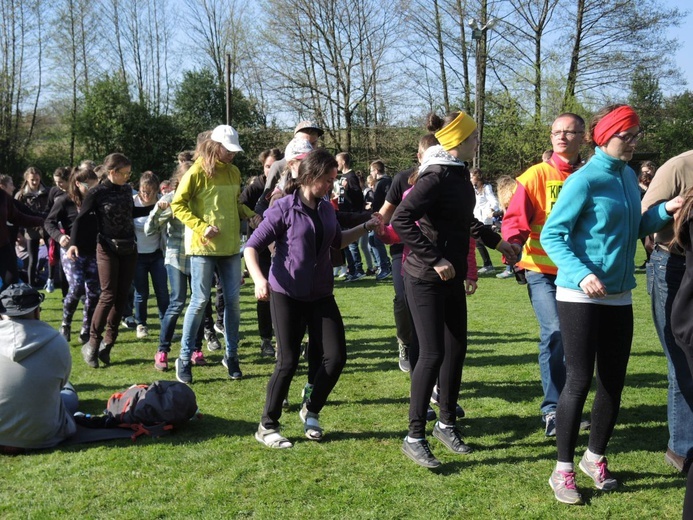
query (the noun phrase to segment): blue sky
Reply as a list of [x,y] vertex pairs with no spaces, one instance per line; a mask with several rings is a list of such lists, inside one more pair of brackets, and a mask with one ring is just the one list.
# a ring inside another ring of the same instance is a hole
[[678,66],[682,71],[683,75],[687,82],[687,86],[674,89],[675,92],[680,92],[686,89],[693,91],[693,4],[690,0],[664,0],[666,4],[684,10],[688,10],[689,14],[682,22],[680,27],[670,29],[669,36],[680,41],[681,46],[676,55],[676,62]]

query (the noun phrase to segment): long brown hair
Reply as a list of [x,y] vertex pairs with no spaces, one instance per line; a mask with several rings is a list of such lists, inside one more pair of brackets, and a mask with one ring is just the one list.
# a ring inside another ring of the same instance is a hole
[[685,249],[685,248],[690,247],[690,236],[689,229],[691,218],[693,218],[693,188],[689,188],[683,195],[684,201],[677,218],[674,223],[674,236],[673,243]]
[[93,165],[89,164],[83,164],[73,169],[68,182],[68,186],[67,190],[68,196],[75,204],[78,208],[81,207],[84,197],[77,186],[77,182],[86,182],[90,180],[98,180],[97,174],[95,173]]
[[209,179],[215,175],[216,169],[216,163],[220,159],[222,151],[222,144],[211,139],[207,139],[199,145],[197,151],[202,159],[202,168]]

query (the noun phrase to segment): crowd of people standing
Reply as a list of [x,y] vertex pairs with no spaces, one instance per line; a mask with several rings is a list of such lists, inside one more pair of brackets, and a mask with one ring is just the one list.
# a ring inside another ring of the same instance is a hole
[[[355,282],[369,275],[394,281],[393,311],[400,369],[411,374],[409,429],[401,450],[415,463],[430,469],[441,466],[426,439],[427,422],[436,416],[429,403],[438,403],[440,413],[432,434],[451,452],[461,455],[471,452],[456,422],[465,415],[458,401],[467,346],[467,297],[475,292],[477,276],[496,272],[486,248],[498,249],[508,267],[506,277],[521,275],[539,326],[539,370],[544,397],[538,409],[545,436],[557,438],[557,462],[548,482],[558,502],[582,504],[573,461],[579,428],[590,428],[589,445],[578,466],[603,491],[619,485],[607,466],[606,450],[617,420],[633,334],[632,297],[636,241],[649,237],[648,274],[655,325],[669,362],[669,425],[671,439],[664,458],[678,470],[687,471],[693,447],[693,380],[690,367],[689,285],[684,256],[690,253],[689,227],[693,177],[690,154],[674,158],[657,171],[653,163],[643,163],[639,176],[628,166],[641,135],[639,117],[628,105],[609,105],[597,113],[588,127],[578,114],[562,113],[552,123],[550,155],[517,177],[498,184],[501,205],[482,171],[467,168],[479,145],[475,121],[464,112],[428,116],[427,133],[419,143],[419,165],[390,178],[382,160],[371,161],[367,178],[354,171],[349,153],[332,154],[317,145],[324,131],[312,121],[300,122],[285,150],[269,148],[258,157],[264,173],[245,184],[233,158],[243,152],[236,129],[224,124],[200,135],[194,155],[181,160],[163,195],[155,173],[142,173],[137,191],[130,185],[131,161],[121,153],[109,154],[99,166],[87,161],[72,169],[55,173],[55,189],[47,190],[37,169],[29,167],[14,200],[6,194],[8,179],[0,179],[0,210],[5,216],[0,238],[0,276],[9,284],[19,279],[13,239],[21,230],[28,252],[27,283],[38,285],[39,242],[53,243],[53,268],[45,289],[54,290],[53,280],[63,280],[63,314],[59,333],[70,342],[73,319],[81,300],[85,305],[79,334],[84,361],[92,368],[110,364],[121,321],[131,298],[138,339],[149,337],[147,309],[150,284],[154,289],[161,328],[153,367],[168,371],[177,321],[183,315],[180,352],[175,361],[175,379],[193,384],[192,367],[207,364],[201,349],[205,338],[210,350],[225,348],[222,362],[232,380],[243,378],[238,348],[243,257],[254,286],[261,355],[276,359],[255,439],[269,448],[290,448],[294,444],[281,433],[279,420],[288,402],[288,391],[304,349],[310,367],[299,414],[307,438],[318,442],[326,435],[318,419],[347,362],[345,325],[333,294],[335,279]],[[587,422],[581,416],[596,366],[597,392]],[[211,294],[217,286],[219,320],[213,324]],[[586,163],[579,153],[587,141],[594,152]],[[683,204],[684,218],[671,225]],[[225,347],[216,338],[214,328],[224,336]],[[484,262],[477,270],[475,250]],[[241,247],[242,228],[249,240]],[[500,235],[496,223],[503,212]]]

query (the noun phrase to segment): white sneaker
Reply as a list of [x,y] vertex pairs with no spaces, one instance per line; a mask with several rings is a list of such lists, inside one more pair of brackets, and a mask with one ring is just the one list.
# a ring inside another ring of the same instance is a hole
[[139,339],[143,339],[147,337],[148,337],[148,329],[145,325],[141,324],[137,325],[136,337]]

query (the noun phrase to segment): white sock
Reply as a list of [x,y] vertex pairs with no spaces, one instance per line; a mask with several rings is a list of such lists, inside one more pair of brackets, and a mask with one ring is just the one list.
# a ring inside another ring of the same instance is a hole
[[585,453],[585,459],[591,462],[595,462],[599,460],[603,455],[596,454],[587,449]]
[[407,442],[412,443],[416,443],[425,440],[425,438],[413,438],[409,436],[406,437]]
[[437,423],[439,428],[442,429],[450,429],[454,428],[454,425],[448,425],[438,421]]
[[556,465],[556,469],[557,471],[566,472],[574,472],[574,463],[568,462],[562,462],[558,461]]

